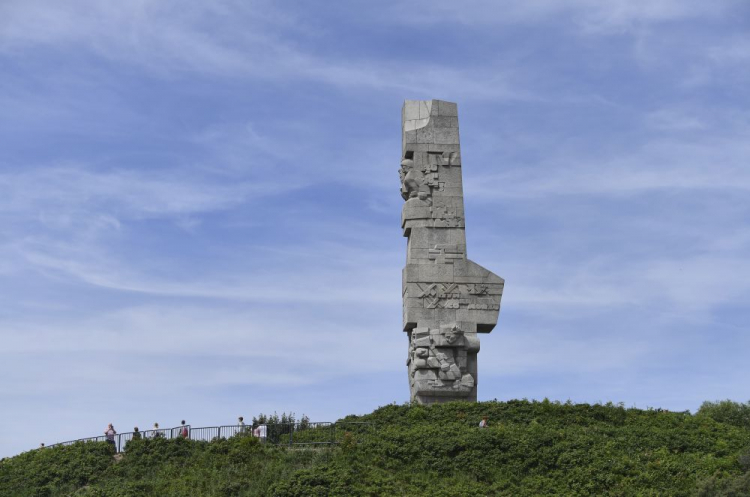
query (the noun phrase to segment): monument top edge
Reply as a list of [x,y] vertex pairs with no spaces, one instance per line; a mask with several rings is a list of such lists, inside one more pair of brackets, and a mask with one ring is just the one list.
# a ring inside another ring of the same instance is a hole
[[411,130],[423,127],[427,125],[431,117],[440,116],[457,117],[457,103],[442,100],[433,99],[431,100],[405,100],[402,109],[402,122],[413,121],[412,126],[408,126]]
[[408,104],[423,102],[427,103],[428,102],[433,102],[431,103],[438,102],[445,103],[455,105],[457,103],[439,99],[416,100],[405,99],[403,105],[405,106]]

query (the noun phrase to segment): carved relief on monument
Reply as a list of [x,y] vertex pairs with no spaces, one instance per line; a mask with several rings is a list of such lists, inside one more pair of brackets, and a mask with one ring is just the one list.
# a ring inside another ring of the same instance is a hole
[[443,205],[433,205],[432,212],[433,226],[437,228],[454,227],[464,227],[464,216],[461,208],[457,206]]
[[420,168],[416,167],[412,159],[404,159],[401,163],[401,167],[399,173],[402,185],[401,190],[401,194],[405,201],[414,198],[421,200],[428,200],[431,196],[430,180],[424,168]]
[[412,331],[408,364],[411,384],[417,393],[428,393],[433,396],[443,396],[447,394],[453,396],[468,396],[475,386],[475,379],[469,370],[469,357],[476,354],[479,350],[479,339],[468,337],[462,329],[455,322],[447,325],[442,325],[439,329],[417,328]]
[[422,200],[430,200],[433,190],[444,191],[446,182],[440,180],[440,167],[460,167],[460,154],[456,152],[443,152],[439,151],[419,152],[409,151],[402,161],[399,171],[401,182],[401,194],[404,199],[418,198]]
[[457,309],[464,308],[470,310],[499,310],[500,306],[495,302],[496,297],[488,295],[489,289],[488,285],[474,284],[440,283],[413,283],[419,291],[415,297],[423,299],[424,308],[431,309],[439,308],[452,309]]
[[456,260],[461,260],[465,259],[465,247],[454,244],[436,244],[434,249],[428,249],[428,259],[432,260],[437,264],[452,264]]
[[428,151],[427,154],[429,164],[435,167],[434,171],[438,171],[437,166],[443,166],[448,167],[461,165],[460,156],[459,152],[454,152]]

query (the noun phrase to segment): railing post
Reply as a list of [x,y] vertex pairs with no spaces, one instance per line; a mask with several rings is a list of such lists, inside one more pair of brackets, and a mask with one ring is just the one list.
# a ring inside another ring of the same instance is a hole
[[217,439],[221,438],[221,426],[218,427],[218,432]]

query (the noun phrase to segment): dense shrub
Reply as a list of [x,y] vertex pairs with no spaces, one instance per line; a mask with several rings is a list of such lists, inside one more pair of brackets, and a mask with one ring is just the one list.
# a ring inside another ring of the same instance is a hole
[[746,473],[737,477],[732,477],[720,478],[712,477],[701,483],[696,495],[700,497],[745,497],[750,496],[750,473]]
[[72,445],[30,451],[0,462],[0,495],[17,496],[42,496],[64,494],[70,490],[86,486],[113,464],[114,448],[106,442],[96,442],[84,443],[80,442]]
[[750,429],[750,401],[746,403],[739,403],[728,400],[713,402],[707,401],[702,404],[697,413],[698,416],[707,416],[718,422],[729,424],[736,426]]
[[[369,422],[377,427],[374,433],[347,431],[340,434],[341,445],[333,448],[292,449],[261,444],[249,435],[203,442],[180,439],[147,439],[131,441],[121,461],[115,463],[108,444],[80,444],[25,453],[0,463],[0,495],[41,496],[45,495],[108,496],[163,495],[251,496],[256,495],[298,496],[415,495],[436,496],[515,495],[750,495],[750,428],[741,417],[748,405],[723,402],[705,404],[697,414],[626,408],[622,405],[596,405],[521,400],[508,402],[452,403],[428,406],[387,405],[365,416],[350,416],[344,420]],[[317,428],[309,428],[304,435],[314,442],[318,438]],[[482,416],[489,416],[489,429],[477,428]]]

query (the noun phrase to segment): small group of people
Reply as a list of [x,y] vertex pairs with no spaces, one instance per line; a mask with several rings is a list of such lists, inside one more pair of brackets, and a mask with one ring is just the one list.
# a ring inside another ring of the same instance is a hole
[[[252,436],[259,438],[261,442],[265,442],[268,434],[268,429],[267,425],[263,423],[252,429]],[[117,432],[112,423],[109,423],[104,432],[106,442],[111,444],[116,447],[116,440]],[[166,430],[159,427],[159,422],[153,424],[153,428],[148,436],[151,438],[166,438]],[[179,431],[178,436],[182,438],[190,438],[190,426],[186,425],[186,421],[182,419]],[[142,439],[148,435],[140,431],[137,426],[133,428],[132,439]],[[241,415],[238,423],[243,433],[250,429],[244,424],[244,419]],[[40,443],[40,448],[45,448],[44,443]]]
[[[104,433],[107,442],[116,446],[115,437],[118,434],[114,428],[112,423],[109,423]],[[154,423],[154,427],[152,431],[151,438],[162,438],[166,436],[164,430],[160,429],[158,422]],[[181,422],[181,428],[178,435],[183,438],[189,438],[189,427],[184,419]],[[144,436],[137,426],[133,428],[132,439],[140,439]]]
[[[268,434],[268,428],[266,424],[260,424],[252,430],[252,434],[263,442],[265,442]],[[104,433],[107,442],[116,445],[115,438],[117,432],[112,423],[109,423]],[[165,430],[160,428],[157,421],[151,431],[150,438],[161,438],[165,437]],[[190,427],[186,425],[186,421],[182,419],[178,437],[189,438],[190,434]],[[133,428],[132,439],[140,439],[145,436],[137,426]],[[242,433],[248,430],[244,422],[244,419],[241,415],[238,419]]]

